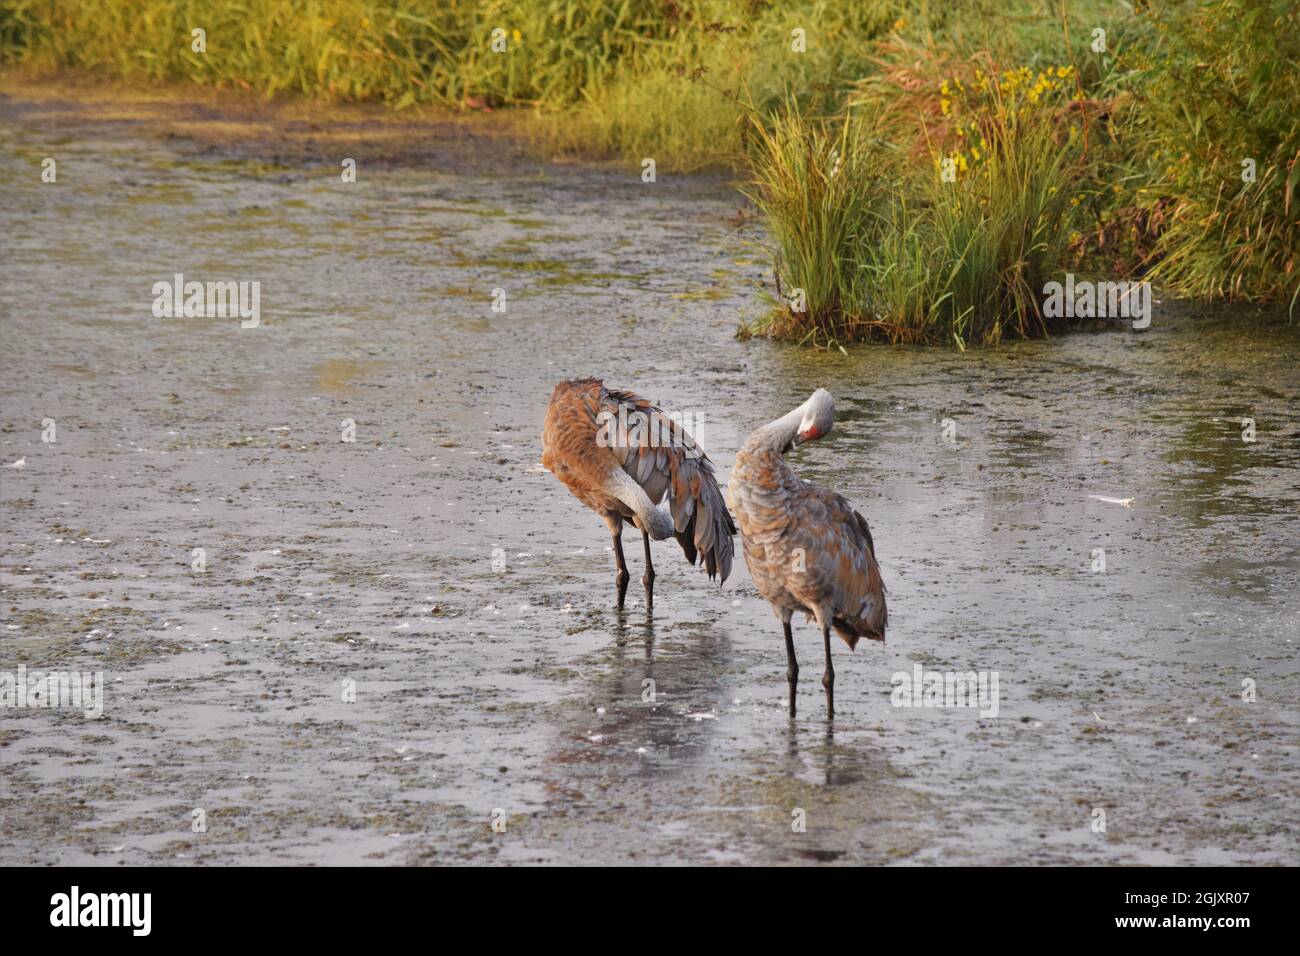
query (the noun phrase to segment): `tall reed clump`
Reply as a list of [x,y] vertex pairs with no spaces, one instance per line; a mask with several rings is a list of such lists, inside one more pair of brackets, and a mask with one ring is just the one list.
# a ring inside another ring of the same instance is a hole
[[752,121],[754,175],[745,192],[764,212],[777,252],[776,272],[779,307],[757,330],[781,337],[799,336],[823,347],[843,338],[844,323],[865,321],[872,317],[856,275],[863,248],[885,237],[897,186],[896,161],[883,143],[871,137],[868,123],[856,117],[837,126],[807,118],[797,109],[789,109],[769,126],[756,116]]
[[879,112],[853,111],[845,119],[814,121],[793,113],[778,120],[769,133],[757,119],[749,194],[767,216],[776,243],[778,286],[784,296],[773,316],[748,331],[805,339],[825,346],[865,338],[912,341],[995,344],[1005,336],[1028,336],[1049,330],[1039,305],[1043,284],[1056,275],[1074,231],[1082,179],[1077,149],[1085,114],[1070,110],[1071,68],[1063,66],[1037,75],[1021,69],[1000,75],[974,71],[971,87],[959,77],[944,80],[936,91],[936,108],[926,121],[899,131],[887,142],[890,121]]
[[1293,308],[1300,290],[1300,9],[1293,0],[1217,0],[1207,3],[1172,3],[1153,13],[1160,43],[1154,56],[1147,58],[1137,109],[1150,169],[1142,191],[1147,206],[1164,205],[1166,226],[1156,242],[1152,278],[1171,292],[1182,296],[1250,301],[1290,300]]
[[931,174],[923,179],[932,256],[941,267],[931,300],[931,326],[960,346],[969,341],[995,345],[1005,335],[1024,337],[1050,331],[1039,306],[1043,284],[1059,272],[1076,223],[1085,168],[1081,159],[1084,115],[1072,109],[1074,67],[1063,65],[1033,71],[1024,66],[999,73],[975,68],[966,81],[958,74],[939,83],[940,117],[949,121],[934,128],[942,138],[933,153]]

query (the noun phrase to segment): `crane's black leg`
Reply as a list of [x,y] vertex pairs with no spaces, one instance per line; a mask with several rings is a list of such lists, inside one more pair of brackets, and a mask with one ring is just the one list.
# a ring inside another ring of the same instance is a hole
[[624,606],[625,595],[630,577],[626,564],[622,546],[621,531],[613,534],[613,545],[616,562],[617,607],[621,610]]
[[789,688],[789,713],[792,718],[796,713],[796,693],[799,668],[795,654],[790,621],[786,620],[783,624],[785,642],[787,654],[787,677]]
[[653,606],[653,587],[655,574],[652,563],[650,540],[648,533],[643,531],[645,560],[646,570],[642,580],[645,588],[647,609],[651,610]]
[[823,676],[822,682],[826,692],[827,712],[828,720],[834,716],[833,700],[833,691],[835,676],[832,664],[831,655],[830,630],[829,625],[823,625],[823,632],[826,666]]

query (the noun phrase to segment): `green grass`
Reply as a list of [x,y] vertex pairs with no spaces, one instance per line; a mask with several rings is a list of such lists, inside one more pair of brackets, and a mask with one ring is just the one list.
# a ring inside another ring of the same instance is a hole
[[[234,86],[273,94],[287,91],[347,99],[376,99],[402,106],[417,102],[460,103],[475,97],[502,103],[560,103],[574,100],[583,87],[671,34],[655,0],[578,0],[514,3],[503,0],[441,0],[431,3],[366,0],[110,0],[5,0],[0,29],[8,58],[101,70],[119,76]],[[192,50],[192,29],[206,31],[206,52]],[[493,49],[493,30],[501,29],[502,52]]]
[[[1150,157],[1141,191],[1148,208],[1165,202],[1167,223],[1154,249],[1152,277],[1178,295],[1256,301],[1295,297],[1300,290],[1300,193],[1300,6],[1279,0],[1217,0],[1208,4],[1173,4],[1155,17],[1160,42],[1154,55],[1141,61],[1148,74],[1136,110]],[[1254,182],[1243,180],[1245,159],[1254,162]]]

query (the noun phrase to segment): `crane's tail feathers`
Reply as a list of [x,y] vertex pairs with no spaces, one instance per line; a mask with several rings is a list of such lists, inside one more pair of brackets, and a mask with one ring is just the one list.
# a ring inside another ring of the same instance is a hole
[[[712,463],[680,424],[650,402],[629,392],[606,389],[593,382],[599,389],[598,411],[612,416],[603,427],[613,429],[607,443],[621,467],[613,477],[614,484],[635,486],[618,492],[621,501],[637,501],[633,509],[654,538],[662,536],[654,529],[662,523],[663,536],[675,535],[690,563],[703,565],[711,579],[720,575],[723,581],[731,574],[736,528],[714,476]],[[644,502],[661,502],[666,485],[671,515],[646,512]]]
[[710,579],[720,576],[722,583],[729,577],[732,566],[736,528],[716,481],[711,464],[703,455],[692,457],[683,455],[676,458],[670,486],[670,508],[675,527],[675,535],[689,561],[703,566]]
[[883,628],[879,631],[862,629],[859,622],[851,623],[841,618],[836,618],[833,623],[834,630],[849,646],[850,650],[855,650],[860,639],[864,637],[885,643],[885,634]]

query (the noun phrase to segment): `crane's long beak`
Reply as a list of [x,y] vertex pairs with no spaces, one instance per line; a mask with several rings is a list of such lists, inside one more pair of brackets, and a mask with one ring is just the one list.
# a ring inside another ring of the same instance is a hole
[[791,441],[792,447],[796,447],[807,442],[817,440],[823,436],[826,432],[817,430],[814,425],[807,433],[797,431]]

